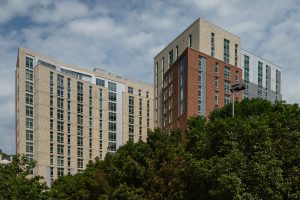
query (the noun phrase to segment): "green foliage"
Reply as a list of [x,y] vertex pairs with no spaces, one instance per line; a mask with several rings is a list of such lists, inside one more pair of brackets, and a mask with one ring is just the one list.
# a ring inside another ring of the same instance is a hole
[[42,178],[44,177],[36,176],[30,176],[29,173],[30,169],[34,168],[35,162],[27,160],[25,156],[20,156],[18,155],[13,157],[12,163],[8,164],[0,164],[0,199],[22,199],[26,200],[37,199],[47,199],[47,187],[45,183],[43,183]]
[[[177,130],[169,132],[158,129],[148,132],[147,142],[128,143],[120,148],[115,154],[107,154],[103,161],[98,159],[89,163],[83,173],[62,177],[55,181],[49,193],[52,199],[110,199],[114,200],[139,199],[180,199],[233,200],[288,199],[300,199],[300,109],[298,105],[290,105],[283,102],[272,103],[259,99],[245,100],[236,104],[236,116],[232,118],[230,105],[213,112],[207,120],[201,117],[193,117],[189,119],[188,128],[185,132]],[[5,190],[10,196],[3,197],[17,199],[22,193],[22,199],[26,199],[26,195],[30,193],[36,200],[46,197],[45,187],[34,179],[22,178],[22,181],[17,181],[21,173],[26,178],[26,166],[18,161],[10,170],[2,168],[0,179],[4,185],[0,185],[1,195]],[[3,182],[6,178],[10,179],[9,183]],[[26,185],[30,180],[36,183]]]

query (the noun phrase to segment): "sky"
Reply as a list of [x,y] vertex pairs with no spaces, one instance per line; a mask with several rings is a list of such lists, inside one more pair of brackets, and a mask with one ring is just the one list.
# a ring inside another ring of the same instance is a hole
[[77,0],[0,0],[0,149],[7,153],[15,153],[15,135],[14,92],[15,82],[14,73],[16,65],[17,51],[18,47],[23,47],[67,63],[89,68],[98,67],[109,71],[153,83],[153,57],[165,46],[193,22],[200,17],[209,21],[240,37],[243,48],[276,64],[283,67],[282,86],[283,99],[290,103],[300,103],[300,0],[251,0],[179,0],[175,1],[157,0],[148,1],[134,0],[87,0],[83,1]]

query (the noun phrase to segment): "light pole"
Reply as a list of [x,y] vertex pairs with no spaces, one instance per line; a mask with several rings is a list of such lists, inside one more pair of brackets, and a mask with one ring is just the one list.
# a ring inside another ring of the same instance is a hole
[[236,92],[237,92],[241,91],[245,89],[245,87],[243,83],[244,82],[239,82],[241,83],[237,83],[233,85],[232,85],[230,90],[232,93],[232,116],[234,119],[234,108],[235,96]]

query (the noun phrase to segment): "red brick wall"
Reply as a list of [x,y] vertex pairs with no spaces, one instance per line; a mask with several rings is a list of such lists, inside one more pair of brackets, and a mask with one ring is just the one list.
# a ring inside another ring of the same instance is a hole
[[[169,129],[174,129],[179,128],[183,130],[187,129],[187,121],[189,117],[198,115],[198,60],[200,56],[206,58],[206,116],[215,109],[214,95],[215,93],[215,67],[216,61],[219,65],[218,82],[218,107],[224,107],[224,70],[225,66],[230,67],[230,85],[235,84],[235,71],[239,71],[239,79],[243,78],[242,77],[242,69],[225,63],[212,57],[208,55],[191,48],[187,48],[175,62],[172,67],[173,73],[173,96],[168,98],[167,102],[168,104],[171,97],[172,99],[172,123],[171,127],[167,122],[164,128]],[[183,57],[185,57],[186,77],[186,82],[185,86],[186,94],[186,104],[185,112],[182,116],[178,117],[179,105],[179,89],[178,91],[179,83],[179,61]],[[238,96],[238,100],[242,100],[243,96],[242,92],[239,92]],[[168,77],[171,69],[169,69],[166,73],[165,77]],[[169,114],[168,111],[166,116],[168,120]],[[164,89],[168,91],[168,86]],[[232,94],[230,100],[232,100]]]

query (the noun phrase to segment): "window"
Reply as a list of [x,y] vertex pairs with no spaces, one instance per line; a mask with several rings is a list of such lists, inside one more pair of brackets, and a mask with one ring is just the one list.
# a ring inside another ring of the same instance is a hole
[[178,58],[179,54],[179,49],[177,44],[176,46],[176,58]]
[[26,68],[33,69],[33,59],[32,58],[26,57]]
[[26,118],[26,128],[33,129],[33,119],[29,118]]
[[230,82],[229,81],[225,81],[224,84],[224,88],[225,94],[230,94]]
[[116,133],[114,132],[109,132],[109,141],[116,141]]
[[110,102],[109,103],[109,111],[117,112],[116,111],[116,103]]
[[26,92],[34,93],[33,92],[33,83],[31,82],[26,81]]
[[211,32],[211,56],[214,57],[215,55],[215,33]]
[[110,82],[108,82],[108,87],[109,91],[117,92],[116,91],[116,83]]
[[141,90],[139,88],[139,96],[141,96]]
[[216,106],[217,104],[218,106],[218,92],[215,92],[214,101]]
[[248,96],[249,80],[249,57],[250,56],[244,55],[244,81],[245,87],[244,94],[247,99]]
[[26,130],[26,140],[31,141],[33,141],[33,131],[31,130]]
[[230,79],[230,68],[229,67],[225,67],[224,70],[224,76],[225,78]]
[[149,93],[150,92],[146,91],[146,98],[149,98]]
[[83,145],[83,137],[81,136],[77,136],[77,146],[82,147]]
[[192,47],[192,35],[190,33],[188,40],[188,47]]
[[79,114],[83,114],[83,105],[79,103],[77,105],[77,113]]
[[33,80],[33,71],[31,70],[26,69],[26,80],[34,81]]
[[31,94],[27,94],[26,92],[26,104],[33,105],[33,95]]
[[116,101],[117,95],[116,97],[116,93],[110,92],[109,93],[109,101]]
[[109,131],[116,131],[116,123],[112,122],[109,122]]
[[239,65],[238,64],[238,46],[239,45],[235,44],[235,66]]
[[59,155],[63,155],[64,153],[64,145],[60,144],[58,144],[57,147],[57,154]]
[[64,122],[60,121],[57,121],[57,131],[63,132],[64,130]]
[[33,117],[33,107],[31,106],[26,106],[26,116],[31,117]]
[[61,98],[57,98],[57,107],[59,108],[63,108],[64,107],[63,102],[64,104],[64,100]]
[[77,115],[77,124],[79,125],[83,125],[83,116],[81,115]]
[[225,95],[224,98],[224,105],[226,105],[230,103],[230,95]]
[[53,152],[54,147],[53,149],[53,143],[50,143],[50,153],[54,153]]
[[262,63],[258,61],[258,86],[257,93],[259,97],[262,97],[262,87],[263,71],[263,63]]
[[218,77],[215,77],[215,89],[217,92],[218,88]]
[[83,148],[77,148],[77,157],[81,157],[82,159],[83,155]]
[[116,143],[114,142],[109,142],[108,147],[108,151],[116,151]]
[[59,110],[58,108],[57,113],[57,119],[60,120],[64,120],[64,111],[63,110]]
[[219,67],[218,63],[215,63],[215,76],[218,76]]
[[64,169],[62,168],[57,168],[57,176],[59,177],[64,176]]
[[57,143],[63,143],[64,141],[64,137],[63,133],[57,133]]
[[26,142],[26,153],[33,153],[33,143],[31,142]]
[[64,85],[64,77],[60,75],[57,75],[57,85],[58,87],[62,87],[63,89]]
[[105,84],[105,80],[104,80],[97,78],[96,79],[96,85],[101,86],[103,86],[104,88]]
[[78,157],[77,162],[77,168],[83,168],[83,159],[79,159]]
[[116,120],[116,113],[109,112],[109,121],[111,121],[115,122]]
[[168,60],[168,61],[170,67],[173,63],[173,51],[172,49],[169,53]]
[[128,93],[133,94],[133,88],[132,87],[128,87]]
[[230,54],[229,51],[230,41],[226,39],[224,39],[224,61],[225,63],[229,63],[229,58]]
[[239,81],[239,71],[235,71],[235,82],[238,83]]
[[64,166],[64,157],[62,156],[57,156],[57,165],[60,166]]

